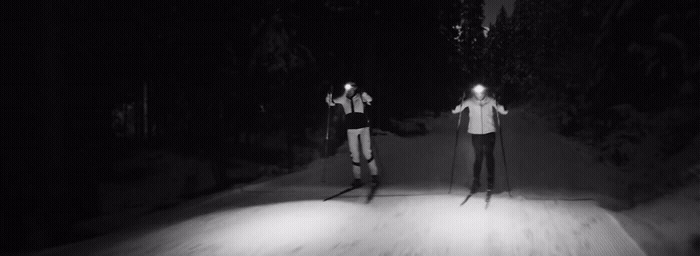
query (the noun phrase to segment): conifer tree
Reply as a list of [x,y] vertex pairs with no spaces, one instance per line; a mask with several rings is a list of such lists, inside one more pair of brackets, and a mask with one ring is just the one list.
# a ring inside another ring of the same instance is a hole
[[471,82],[482,79],[483,73],[483,68],[482,63],[485,37],[484,34],[484,29],[482,25],[484,17],[483,12],[484,0],[459,0],[452,5],[453,9],[445,11],[444,20],[450,25],[449,29],[443,26],[443,32],[452,42],[456,50],[457,62],[462,70],[467,82]]

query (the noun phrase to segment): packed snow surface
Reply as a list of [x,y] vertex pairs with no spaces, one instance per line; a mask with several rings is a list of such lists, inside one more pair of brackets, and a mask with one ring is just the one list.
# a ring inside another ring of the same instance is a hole
[[[367,187],[359,188],[331,201],[322,200],[346,187],[352,182],[351,165],[346,144],[334,156],[311,163],[304,170],[263,182],[225,191],[142,217],[135,226],[101,237],[44,251],[38,255],[647,255],[628,232],[635,227],[634,221],[624,220],[629,227],[623,228],[616,214],[601,205],[618,203],[610,196],[615,194],[615,185],[606,177],[611,170],[597,162],[587,151],[549,132],[531,115],[516,109],[503,118],[503,135],[508,171],[506,176],[500,143],[496,141],[496,186],[490,206],[486,210],[483,191],[474,195],[466,204],[459,206],[467,194],[466,185],[471,183],[473,155],[470,138],[464,126],[457,147],[453,187],[450,192],[451,165],[455,148],[456,115],[444,115],[436,119],[426,118],[429,135],[405,138],[389,134],[373,136],[373,146],[383,183],[370,203],[366,203]],[[369,181],[366,166],[363,162],[365,183]],[[512,198],[507,192],[510,183]],[[482,178],[485,185],[485,169]]]

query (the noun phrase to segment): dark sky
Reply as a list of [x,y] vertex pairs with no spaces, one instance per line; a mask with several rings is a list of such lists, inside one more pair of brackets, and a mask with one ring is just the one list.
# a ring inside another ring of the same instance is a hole
[[487,26],[491,23],[495,23],[496,18],[501,7],[504,6],[506,10],[509,15],[513,12],[513,4],[515,0],[485,0],[484,11],[484,15],[485,17],[483,25]]

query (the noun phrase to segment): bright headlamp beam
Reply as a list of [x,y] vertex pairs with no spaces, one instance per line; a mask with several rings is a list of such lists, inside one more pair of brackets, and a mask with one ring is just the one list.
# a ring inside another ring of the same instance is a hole
[[346,83],[344,87],[346,91],[351,89],[352,87],[352,85],[348,83]]
[[485,90],[485,86],[484,88],[481,84],[477,84],[473,89],[473,90],[475,93],[480,94],[484,92]]

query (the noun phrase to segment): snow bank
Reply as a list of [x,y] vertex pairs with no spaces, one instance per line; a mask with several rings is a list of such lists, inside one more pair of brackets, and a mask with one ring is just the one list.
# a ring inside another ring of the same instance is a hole
[[551,130],[569,137],[565,137],[571,145],[580,144],[576,147],[587,148],[587,153],[597,156],[598,161],[605,164],[612,171],[608,174],[617,187],[625,188],[627,195],[620,195],[628,198],[632,206],[637,203],[647,201],[667,193],[686,184],[688,175],[683,171],[700,161],[700,133],[700,111],[689,107],[677,107],[654,113],[640,112],[629,104],[616,105],[597,115],[580,113],[563,103],[529,108],[548,121],[546,125]]
[[183,196],[204,192],[211,189],[217,185],[217,181],[214,175],[214,167],[212,161],[200,161],[193,158],[184,158],[180,156],[166,151],[159,150],[143,152],[132,158],[116,163],[106,179],[98,182],[98,186],[101,206],[101,215],[94,218],[76,223],[72,227],[70,232],[73,236],[86,237],[105,233],[129,224],[134,218],[159,208],[174,205],[184,201]]
[[700,254],[700,183],[697,182],[672,194],[664,196],[649,202],[641,204],[634,209],[613,213],[622,225],[631,236],[649,256],[678,255],[696,256]]

